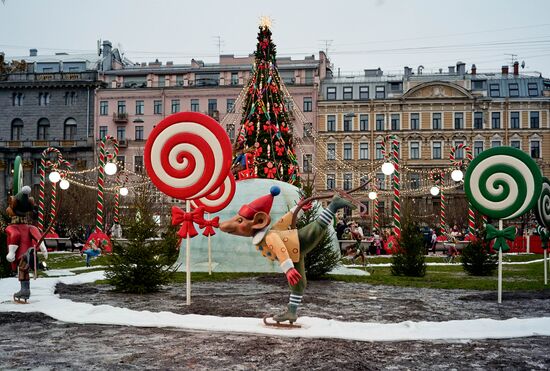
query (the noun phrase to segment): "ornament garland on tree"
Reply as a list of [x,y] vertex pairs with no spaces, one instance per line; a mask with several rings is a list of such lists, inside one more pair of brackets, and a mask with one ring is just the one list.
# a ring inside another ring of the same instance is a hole
[[[282,82],[280,78],[276,62],[276,48],[271,39],[271,32],[267,24],[260,26],[254,64],[253,76],[250,80],[243,108],[243,115],[239,132],[235,145],[239,152],[234,157],[234,169],[240,170],[239,179],[254,177],[275,179],[299,186],[300,182],[297,159],[292,136],[293,126],[285,102],[285,96],[281,88]],[[245,153],[252,153],[252,165],[243,170],[239,166],[240,162],[239,157]]]

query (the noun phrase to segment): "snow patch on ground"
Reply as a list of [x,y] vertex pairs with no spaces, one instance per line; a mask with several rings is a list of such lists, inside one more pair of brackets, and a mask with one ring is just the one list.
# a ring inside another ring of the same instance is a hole
[[183,315],[165,311],[160,312],[140,311],[106,305],[96,305],[74,302],[67,299],[61,299],[54,293],[56,284],[60,282],[67,284],[80,284],[93,282],[104,278],[104,271],[95,271],[72,276],[52,278],[42,278],[31,281],[31,294],[30,304],[17,304],[12,301],[12,294],[19,289],[19,283],[16,278],[0,279],[0,312],[21,312],[25,313],[40,312],[60,321],[81,324],[101,324],[143,327],[166,327],[219,332],[229,332],[292,337],[343,339],[365,341],[436,340],[443,340],[505,338],[535,336],[550,336],[550,317],[497,320],[490,319],[458,320],[439,322],[422,321],[418,322],[407,321],[396,323],[346,322],[310,317],[300,317],[299,322],[303,328],[287,330],[266,327],[256,318],[234,317],[225,317],[189,314]]

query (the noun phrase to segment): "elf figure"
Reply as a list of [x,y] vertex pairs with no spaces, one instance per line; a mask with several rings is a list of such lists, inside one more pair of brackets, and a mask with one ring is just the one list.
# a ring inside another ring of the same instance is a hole
[[315,221],[299,229],[290,229],[294,208],[287,213],[272,226],[270,226],[271,221],[270,212],[274,197],[280,193],[280,187],[274,186],[270,190],[270,194],[261,197],[246,205],[242,206],[237,214],[233,218],[220,223],[220,229],[224,232],[245,237],[252,237],[252,242],[263,256],[273,261],[277,260],[286,276],[290,287],[290,298],[286,311],[272,318],[278,323],[287,321],[291,324],[297,320],[297,310],[301,302],[307,283],[305,272],[305,257],[323,238],[326,228],[331,224],[336,212],[343,207],[356,208],[353,204],[337,195],[333,197],[328,207],[321,212]]
[[[19,298],[27,300],[30,294],[29,280],[24,278],[28,277],[28,267],[34,263],[34,249],[37,243],[40,239],[40,232],[36,227],[27,223],[26,214],[34,210],[34,199],[30,197],[31,189],[29,186],[24,186],[19,193],[9,198],[8,207],[6,211],[11,218],[11,222],[5,229],[7,236],[8,253],[6,257],[7,261],[11,262],[12,271],[15,272],[19,269],[19,279],[21,283],[21,290],[14,295],[14,299]],[[40,248],[44,255],[47,259],[47,251],[45,245],[41,243]]]

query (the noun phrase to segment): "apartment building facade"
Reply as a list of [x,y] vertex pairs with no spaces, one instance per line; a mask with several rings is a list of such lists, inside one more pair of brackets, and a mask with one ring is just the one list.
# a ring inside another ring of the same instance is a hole
[[[389,135],[393,135],[399,144],[400,188],[402,199],[410,199],[416,214],[430,215],[435,221],[439,212],[440,198],[431,196],[429,190],[436,182],[429,172],[435,169],[445,169],[444,186],[449,197],[463,197],[462,187],[450,179],[451,164],[449,159],[451,148],[461,143],[471,147],[474,156],[486,149],[497,146],[510,146],[518,148],[531,155],[546,176],[550,175],[550,83],[541,76],[520,74],[517,62],[510,71],[505,65],[499,73],[478,73],[474,64],[468,73],[464,63],[459,62],[445,73],[427,74],[405,67],[404,73],[398,76],[384,75],[381,70],[366,70],[364,76],[327,78],[322,83],[316,143],[317,161],[313,169],[317,173],[316,188],[321,191],[332,188],[351,189],[360,184],[361,179],[371,178],[379,191],[379,212],[388,222],[392,202],[390,178],[381,173],[381,165],[384,160],[382,141]],[[367,191],[360,194],[372,217],[374,203],[367,198]],[[457,159],[465,157],[463,149],[455,152]]]

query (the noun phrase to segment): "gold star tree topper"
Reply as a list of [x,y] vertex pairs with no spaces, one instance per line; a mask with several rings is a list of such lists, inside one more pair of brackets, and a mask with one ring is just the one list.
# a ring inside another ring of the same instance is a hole
[[264,28],[271,28],[272,22],[272,18],[268,16],[260,16],[260,26]]

